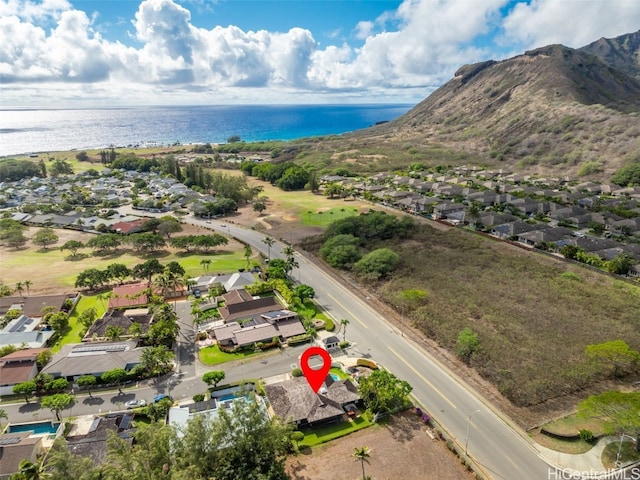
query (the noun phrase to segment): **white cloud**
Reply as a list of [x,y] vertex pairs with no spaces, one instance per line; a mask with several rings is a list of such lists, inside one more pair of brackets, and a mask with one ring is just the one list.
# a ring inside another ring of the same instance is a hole
[[532,0],[530,4],[518,3],[504,20],[505,42],[520,42],[526,48],[533,48],[558,43],[574,48],[582,47],[603,36],[609,38],[636,31],[640,26],[640,2],[636,0]]
[[[99,18],[74,9],[66,0],[0,0],[0,90],[6,103],[47,98],[76,100],[85,96],[101,101],[107,98],[124,102],[184,101],[197,92],[198,101],[219,102],[290,102],[350,98],[365,101],[369,98],[408,101],[420,100],[430,90],[448,80],[460,65],[500,57],[506,44],[517,50],[559,42],[578,48],[604,35],[609,37],[633,31],[640,25],[640,3],[636,0],[533,0],[516,4],[503,19],[500,12],[510,0],[405,0],[395,12],[388,12],[376,19],[362,19],[351,31],[364,42],[358,48],[345,43],[320,47],[309,30],[294,27],[287,32],[245,31],[235,26],[202,28],[193,25],[190,11],[171,0],[143,0],[130,22],[135,30],[129,45],[104,39],[99,32]],[[490,40],[496,31],[501,32],[494,45]],[[482,46],[473,45],[478,38],[483,38]],[[73,89],[63,87],[73,81]]]

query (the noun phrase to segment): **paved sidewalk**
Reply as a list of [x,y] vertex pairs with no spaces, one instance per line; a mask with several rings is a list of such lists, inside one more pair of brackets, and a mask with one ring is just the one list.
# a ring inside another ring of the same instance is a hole
[[599,478],[598,473],[602,474],[606,473],[611,474],[613,470],[608,470],[603,466],[601,458],[604,448],[611,443],[619,442],[620,438],[617,436],[608,436],[600,439],[595,446],[588,451],[582,454],[568,454],[555,451],[537,444],[535,444],[535,448],[539,451],[541,457],[551,464],[562,470],[568,471],[579,472],[588,475],[593,478]]

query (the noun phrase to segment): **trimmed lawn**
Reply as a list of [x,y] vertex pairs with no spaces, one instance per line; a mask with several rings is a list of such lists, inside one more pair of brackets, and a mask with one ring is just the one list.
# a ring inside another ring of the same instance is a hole
[[89,308],[95,308],[97,313],[97,318],[100,318],[104,313],[106,311],[104,303],[98,299],[98,294],[90,296],[81,295],[81,297],[69,318],[69,326],[65,334],[52,348],[53,353],[57,352],[63,345],[71,343],[80,343],[82,339],[80,335],[83,329],[83,325],[78,322],[79,315]]
[[342,437],[359,430],[369,427],[373,424],[367,420],[362,416],[352,421],[335,423],[317,427],[300,429],[305,434],[305,438],[299,443],[299,448],[312,447],[327,442],[334,439]]
[[199,359],[205,364],[211,366],[220,364],[236,360],[240,360],[261,354],[264,352],[242,351],[234,353],[221,352],[217,345],[203,348],[199,350]]
[[350,207],[335,207],[325,211],[307,211],[301,215],[301,220],[304,225],[317,226],[321,226],[325,227],[335,221],[352,216],[355,216],[359,214],[358,208]]

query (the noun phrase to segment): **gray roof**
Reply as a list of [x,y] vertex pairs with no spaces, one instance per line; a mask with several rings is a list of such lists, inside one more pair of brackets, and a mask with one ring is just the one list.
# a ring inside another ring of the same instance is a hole
[[8,332],[0,332],[0,348],[9,345],[14,345],[18,346],[25,343],[31,348],[39,348],[44,347],[49,339],[54,333],[52,330],[48,331],[34,330],[36,331]]
[[63,346],[59,352],[55,354],[51,361],[42,371],[57,377],[73,377],[91,374],[97,376],[107,371],[118,368],[128,370],[140,362],[140,358],[145,348],[136,348],[136,341],[127,342],[70,344]]

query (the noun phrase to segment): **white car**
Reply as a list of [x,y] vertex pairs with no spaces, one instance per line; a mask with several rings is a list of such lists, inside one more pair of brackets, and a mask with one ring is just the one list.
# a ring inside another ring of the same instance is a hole
[[145,406],[147,402],[143,399],[136,399],[126,402],[125,405],[127,409],[132,409]]

